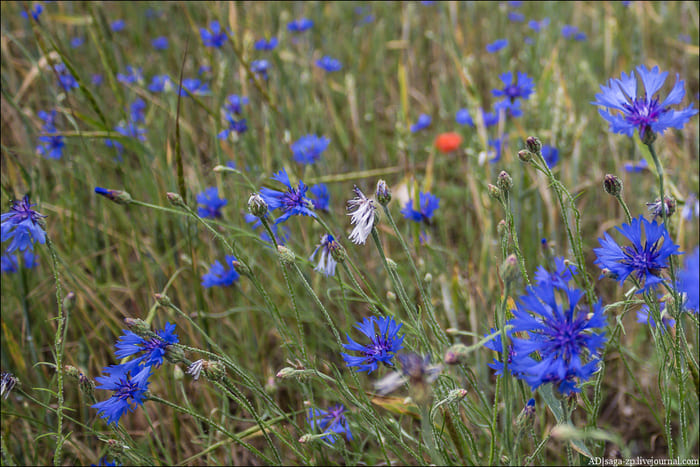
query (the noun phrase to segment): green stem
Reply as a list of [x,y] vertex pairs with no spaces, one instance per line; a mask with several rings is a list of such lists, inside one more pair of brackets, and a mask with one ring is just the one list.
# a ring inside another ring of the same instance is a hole
[[631,223],[631,215],[629,210],[626,204],[622,198],[621,194],[615,195],[617,200],[622,207],[625,213],[626,217],[628,223]]
[[521,273],[527,285],[531,285],[525,266],[524,257],[520,249],[518,236],[510,204],[510,198],[507,192],[504,192],[502,202],[506,215],[506,221],[508,225],[508,229],[511,235],[513,241],[513,245]]
[[64,373],[63,364],[64,334],[64,329],[65,325],[63,313],[62,300],[62,291],[58,269],[58,261],[56,252],[52,240],[46,235],[46,244],[49,250],[52,260],[52,270],[56,289],[57,311],[57,327],[54,344],[56,356],[55,355],[58,389],[57,393],[58,405],[56,410],[57,420],[57,443],[54,458],[54,465],[58,466],[62,465],[62,445],[65,440],[62,434],[64,397],[63,390],[63,377]]

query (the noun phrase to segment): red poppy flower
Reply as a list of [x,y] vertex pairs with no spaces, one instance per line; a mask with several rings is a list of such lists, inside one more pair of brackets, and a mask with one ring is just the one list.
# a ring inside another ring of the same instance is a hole
[[440,152],[444,153],[448,153],[458,149],[462,142],[461,135],[451,132],[439,134],[435,141],[435,146]]

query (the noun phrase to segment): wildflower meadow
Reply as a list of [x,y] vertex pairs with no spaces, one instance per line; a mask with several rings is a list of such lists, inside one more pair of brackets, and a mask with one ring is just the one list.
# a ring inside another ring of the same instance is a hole
[[14,465],[699,465],[699,129],[699,2],[111,2],[1,2],[1,270],[1,463]]

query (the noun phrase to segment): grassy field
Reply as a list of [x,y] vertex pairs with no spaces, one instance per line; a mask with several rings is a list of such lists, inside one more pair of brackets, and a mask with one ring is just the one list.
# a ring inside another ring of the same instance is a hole
[[[241,465],[475,465],[628,465],[655,457],[698,466],[698,147],[698,2],[2,2],[2,169],[2,465]],[[598,112],[617,85],[611,78],[627,83],[627,94],[667,127],[618,131]],[[646,249],[635,257],[629,245],[645,245],[617,231],[644,224]],[[605,233],[635,260],[610,259]],[[15,214],[25,194],[42,219]],[[654,87],[640,80],[655,68],[669,74]],[[662,191],[675,209],[652,211]],[[649,240],[651,230],[663,223],[664,241]],[[22,221],[34,223],[24,238]]]

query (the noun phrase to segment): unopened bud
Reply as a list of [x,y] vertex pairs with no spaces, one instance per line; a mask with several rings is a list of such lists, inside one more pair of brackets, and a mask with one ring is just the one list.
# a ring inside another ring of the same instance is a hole
[[392,197],[391,191],[390,189],[384,180],[379,180],[377,184],[376,197],[381,205],[385,206],[391,201]]
[[531,162],[530,161],[534,158],[533,154],[529,151],[525,149],[518,151],[518,156],[521,161],[525,163]]
[[502,268],[503,272],[503,278],[504,282],[511,284],[515,282],[519,278],[520,274],[517,257],[513,253],[506,258],[503,264]]
[[536,137],[532,136],[529,136],[526,140],[526,146],[528,150],[532,153],[538,154],[541,152],[542,144],[540,140]]
[[140,337],[144,337],[152,334],[150,327],[146,322],[140,319],[136,318],[137,319],[131,318],[124,318],[125,323],[129,329]]
[[174,365],[173,373],[173,377],[175,381],[182,381],[184,378],[185,373],[182,370],[178,365]]
[[425,277],[424,278],[424,282],[425,280],[426,284],[430,285],[433,279],[433,277],[431,273],[426,273]]
[[487,187],[489,196],[497,200],[500,200],[502,195],[501,191],[497,186],[490,184],[489,183]]
[[500,220],[498,224],[497,225],[497,230],[500,236],[502,237],[506,234],[508,230],[507,228],[507,224],[505,220]]
[[515,420],[515,424],[518,429],[522,430],[523,428],[527,428],[531,426],[534,419],[535,411],[535,401],[532,397],[527,403]]
[[447,403],[452,403],[457,402],[463,399],[468,393],[467,389],[461,388],[457,388],[459,389],[454,389],[449,392],[447,397],[446,400]]
[[667,218],[676,212],[676,200],[673,198],[665,195],[663,205],[658,198],[652,203],[646,203],[649,211],[653,216],[654,219],[658,217],[663,217],[663,213],[662,210],[665,209]]
[[339,263],[344,262],[347,256],[346,249],[335,239],[330,243],[329,247],[332,258]]
[[387,265],[390,270],[395,272],[397,269],[397,263],[390,258],[387,257],[386,259]]
[[468,354],[468,349],[466,345],[460,344],[455,344],[448,349],[445,354],[444,358],[444,362],[449,365],[462,363]]
[[295,256],[293,252],[288,248],[282,245],[278,245],[278,255],[280,260],[283,265],[289,265],[293,264],[295,260]]
[[620,195],[622,191],[623,187],[622,181],[616,176],[611,174],[607,174],[604,179],[604,188],[605,192],[611,195],[616,197]]
[[252,193],[249,198],[248,203],[248,208],[250,213],[256,217],[261,218],[265,216],[268,211],[268,207],[267,203],[260,194],[256,193]]
[[118,204],[127,205],[131,203],[132,199],[129,193],[124,191],[115,190],[107,189],[99,187],[95,187],[94,191],[98,194],[105,197]]
[[498,177],[497,185],[503,193],[508,193],[513,185],[513,181],[511,176],[505,171],[501,171]]
[[395,293],[391,291],[387,291],[386,296],[387,299],[391,301],[396,301],[397,297]]
[[172,303],[170,299],[167,295],[158,293],[157,293],[153,295],[159,305],[165,307],[169,307],[173,304]]
[[182,348],[176,345],[168,345],[165,351],[164,357],[169,363],[176,364],[184,361],[185,356],[184,352]]
[[278,378],[283,379],[288,378],[295,375],[295,374],[299,371],[294,368],[290,367],[286,367],[282,369],[276,374],[277,379]]
[[601,272],[602,276],[608,278],[616,280],[618,279],[618,275],[615,273],[606,268],[604,268]]
[[186,207],[186,205],[183,199],[179,194],[172,192],[168,192],[167,191],[166,196],[169,202],[173,205],[179,207]]
[[241,275],[248,276],[250,276],[251,272],[250,268],[245,264],[237,260],[233,260],[231,264],[236,271],[237,272]]
[[225,367],[221,362],[217,361],[206,361],[203,368],[205,375],[208,379],[218,381],[224,378],[226,373]]
[[75,303],[76,296],[74,292],[69,292],[64,298],[62,302],[62,308],[65,314],[66,313],[70,313],[72,310]]

